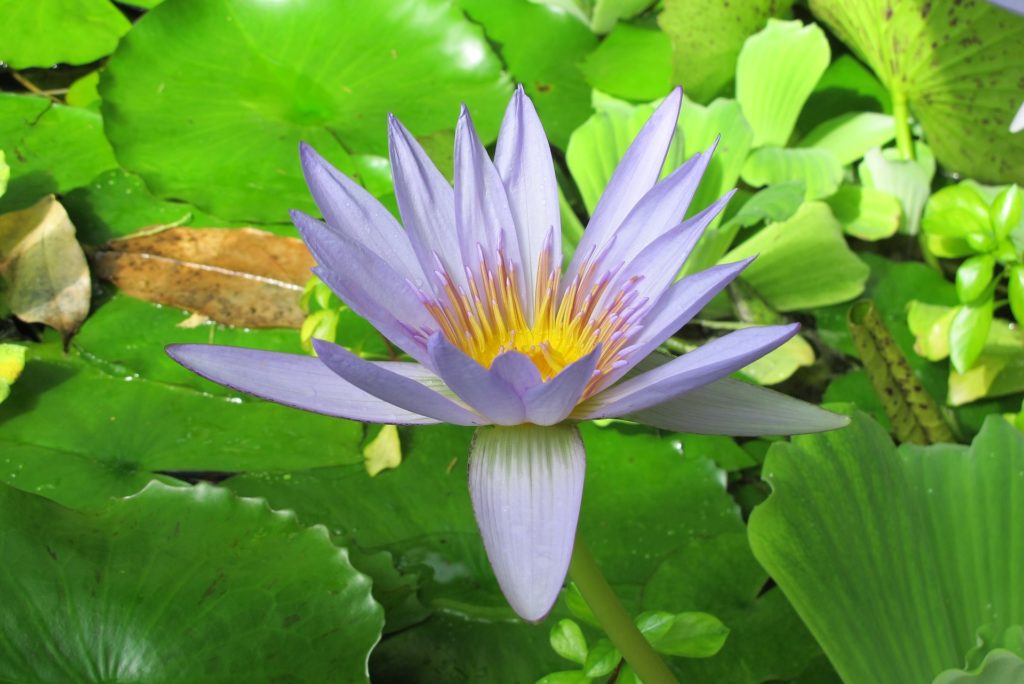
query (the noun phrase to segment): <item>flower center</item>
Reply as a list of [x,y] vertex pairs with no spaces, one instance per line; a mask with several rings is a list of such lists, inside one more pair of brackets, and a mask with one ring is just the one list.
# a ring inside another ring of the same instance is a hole
[[540,254],[531,310],[524,306],[526,294],[514,267],[499,250],[496,264],[482,263],[476,274],[467,272],[468,288],[458,286],[448,272],[438,272],[441,294],[436,298],[423,297],[424,303],[450,342],[485,367],[490,367],[496,357],[508,351],[520,351],[533,361],[546,382],[567,366],[591,352],[600,344],[601,350],[595,374],[585,395],[590,394],[600,377],[615,368],[639,328],[630,325],[648,301],[639,301],[632,287],[636,280],[631,280],[616,293],[610,292],[615,272],[605,272],[598,279],[595,261],[591,259],[561,293],[561,264],[553,264],[550,242]]

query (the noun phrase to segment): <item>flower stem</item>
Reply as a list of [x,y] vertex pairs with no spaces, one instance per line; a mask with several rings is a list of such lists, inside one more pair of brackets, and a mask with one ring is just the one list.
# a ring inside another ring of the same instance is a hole
[[580,536],[577,533],[568,573],[609,638],[644,684],[679,684],[677,680],[660,656],[656,653],[635,625],[632,618],[614,593]]
[[909,110],[906,95],[902,90],[892,90],[893,104],[893,114],[896,131],[896,137],[897,147],[903,160],[914,160],[913,142],[909,122]]

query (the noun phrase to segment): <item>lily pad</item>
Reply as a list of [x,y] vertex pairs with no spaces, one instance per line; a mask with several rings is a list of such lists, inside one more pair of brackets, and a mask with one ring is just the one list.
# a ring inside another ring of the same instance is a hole
[[[353,152],[383,154],[386,149],[386,114],[392,110],[417,135],[452,127],[458,113],[450,103],[462,100],[472,109],[480,133],[493,140],[511,88],[480,29],[453,6],[439,0],[400,0],[389,4],[386,13],[375,5],[350,0],[320,6],[308,3],[269,3],[250,0],[214,0],[200,3],[165,2],[144,15],[124,39],[100,77],[107,133],[123,166],[141,176],[157,196],[181,198],[228,219],[280,221],[291,207],[315,211],[302,179],[297,152],[298,141],[306,140],[345,172],[354,170]],[[166,55],[188,55],[188,69]]]
[[964,654],[975,645],[977,628],[992,624],[997,632],[1024,620],[1024,591],[1014,568],[1024,566],[1024,436],[998,416],[990,416],[971,448],[955,445],[895,448],[883,430],[863,414],[855,413],[853,424],[846,429],[772,445],[763,470],[774,492],[753,514],[748,528],[755,556],[768,569],[817,638],[844,681],[888,683],[927,682],[946,669],[962,667]]
[[7,570],[0,579],[0,629],[17,638],[0,651],[0,679],[12,682],[69,681],[83,682],[138,681],[366,681],[366,662],[383,624],[382,608],[371,598],[369,580],[352,568],[344,551],[332,545],[325,530],[301,528],[292,514],[271,511],[263,501],[239,498],[224,489],[203,485],[192,488],[153,484],[135,496],[114,501],[93,512],[75,512],[42,498],[0,484],[0,546]]
[[121,36],[129,31],[131,24],[110,0],[48,0],[44,2],[26,2],[22,0],[0,0],[0,15],[5,19],[0,25],[0,60],[15,69],[31,67],[49,67],[62,63],[78,65],[93,62],[113,52]]
[[941,0],[925,3],[908,0],[811,0],[810,9],[869,65],[889,89],[895,101],[908,101],[939,161],[950,170],[980,180],[998,182],[1024,182],[1024,137],[1012,135],[1008,129],[1022,99],[1024,78],[1024,18],[989,3]]

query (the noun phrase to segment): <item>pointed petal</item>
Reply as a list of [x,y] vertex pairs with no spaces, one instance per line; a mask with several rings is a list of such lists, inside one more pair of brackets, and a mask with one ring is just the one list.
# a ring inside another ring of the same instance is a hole
[[454,191],[456,224],[463,261],[475,275],[481,272],[479,251],[490,258],[501,248],[518,272],[522,272],[517,235],[505,188],[497,171],[476,133],[468,111],[464,107],[456,128],[454,171],[455,183]]
[[537,367],[531,359],[521,352],[515,351],[510,351],[498,355],[491,364],[490,371],[502,379],[512,387],[520,399],[524,399],[529,390],[543,383],[541,375]]
[[459,285],[464,285],[464,272],[456,230],[455,215],[454,190],[409,131],[394,116],[389,116],[389,148],[396,198],[409,240],[425,273],[431,274],[435,267],[434,254]]
[[[325,366],[347,382],[383,400],[406,409],[441,421],[458,425],[481,425],[487,422],[427,385],[442,389],[443,383],[427,370],[418,364],[392,364],[387,367],[364,360],[341,346],[314,338],[313,345],[319,359]],[[414,367],[420,377],[409,377],[409,371],[403,372],[401,366]]]
[[626,363],[606,374],[601,378],[599,387],[603,389],[613,384],[649,355],[669,337],[685,325],[696,315],[721,291],[739,275],[756,257],[752,257],[738,262],[717,265],[685,277],[674,284],[663,294],[641,322],[643,328]]
[[[558,194],[550,148],[541,123],[531,100],[519,85],[507,108],[497,142],[494,163],[506,190],[518,237],[522,266],[522,275],[525,281],[527,314],[531,321],[538,265],[545,240],[552,230],[557,237],[561,234]],[[559,240],[555,240],[552,264],[561,265],[561,246]]]
[[433,366],[447,387],[476,411],[497,425],[516,425],[523,422],[526,414],[523,403],[514,386],[498,373],[486,368],[454,346],[440,333],[435,333],[428,342],[428,349]]
[[524,426],[484,428],[478,430],[472,446],[469,464],[469,487],[474,510],[488,556],[504,594],[515,611],[526,620],[536,622],[544,618],[557,598],[567,572],[574,541],[583,490],[585,463],[584,448],[577,429],[572,426],[543,427]]
[[388,339],[418,361],[430,365],[424,342],[415,338],[414,331],[422,332],[424,340],[436,327],[436,322],[422,304],[414,287],[377,255],[352,239],[329,230],[324,224],[298,211],[292,211],[292,220],[310,251],[321,266],[312,270],[351,308],[366,319]]
[[567,272],[567,279],[572,280],[581,264],[581,260],[594,250],[599,252],[629,213],[658,180],[671,141],[676,129],[682,97],[682,90],[676,87],[653,114],[638,134],[619,163],[593,213]]
[[555,425],[568,417],[579,402],[595,370],[601,351],[600,344],[595,350],[564,368],[558,375],[546,382],[533,388],[527,392],[525,399],[528,421],[541,426]]
[[828,431],[843,427],[849,423],[849,417],[830,412],[808,403],[769,389],[728,378],[724,378],[705,386],[626,416],[629,419],[667,430],[716,435],[747,436],[789,435]]
[[179,344],[167,346],[166,351],[177,362],[208,380],[260,398],[312,412],[359,421],[392,424],[433,424],[439,421],[391,404],[360,389],[340,378],[315,358],[302,355],[212,345]]
[[363,188],[335,168],[307,144],[303,143],[299,146],[303,172],[308,186],[328,226],[358,242],[389,264],[404,277],[409,278],[421,286],[424,282],[424,274],[405,232],[387,209]]
[[799,323],[790,325],[754,327],[736,331],[714,340],[655,369],[626,380],[600,393],[580,406],[574,417],[580,419],[588,419],[624,416],[661,403],[726,376],[740,369],[781,345],[799,331]]

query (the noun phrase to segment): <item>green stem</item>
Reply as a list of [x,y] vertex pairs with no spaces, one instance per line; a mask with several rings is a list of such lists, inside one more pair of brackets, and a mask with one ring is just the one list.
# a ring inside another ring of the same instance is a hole
[[594,559],[577,533],[568,573],[609,638],[644,684],[678,684],[678,681],[661,658],[653,649],[635,625],[632,618],[615,595]]
[[904,92],[900,90],[892,90],[893,106],[893,114],[896,130],[896,137],[897,147],[903,159],[908,160],[913,160],[914,156],[913,143],[909,123],[909,110],[906,96]]

